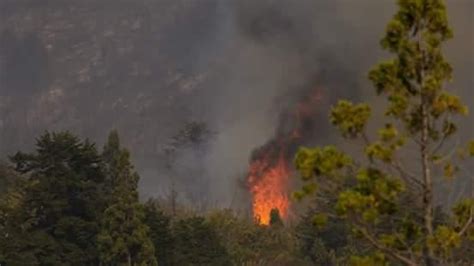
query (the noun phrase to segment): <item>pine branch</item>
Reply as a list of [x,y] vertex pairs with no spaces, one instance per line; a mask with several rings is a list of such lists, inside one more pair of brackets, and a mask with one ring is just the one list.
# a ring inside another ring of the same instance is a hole
[[361,232],[365,239],[366,239],[377,249],[387,254],[393,258],[402,262],[406,264],[407,265],[414,266],[419,265],[411,259],[399,253],[394,250],[387,247],[382,244],[373,236],[365,229],[360,226],[356,225],[355,227]]

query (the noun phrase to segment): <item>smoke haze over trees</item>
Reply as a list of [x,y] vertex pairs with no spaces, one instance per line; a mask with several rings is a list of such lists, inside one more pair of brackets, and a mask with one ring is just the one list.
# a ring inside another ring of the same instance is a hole
[[[163,0],[79,1],[51,0],[42,2],[2,0],[0,6],[0,151],[3,155],[32,146],[34,137],[48,129],[53,130],[68,129],[99,142],[113,127],[121,130],[124,143],[132,150],[138,170],[142,176],[140,187],[145,196],[168,195],[171,186],[170,175],[186,176],[193,173],[196,180],[206,185],[197,189],[209,198],[203,200],[226,206],[231,204],[238,177],[244,176],[251,152],[273,136],[281,111],[295,103],[309,86],[322,86],[326,106],[339,97],[371,99],[372,95],[366,80],[366,72],[370,65],[385,56],[378,47],[378,39],[395,7],[391,1],[306,0],[298,1],[275,0],[271,1]],[[448,4],[450,20],[457,36],[445,49],[454,67],[454,86],[472,107],[473,31],[472,11],[474,3],[469,0],[449,0]],[[176,159],[182,167],[173,173],[166,169],[164,151],[171,138],[192,121],[202,121],[216,134],[209,144]],[[321,132],[315,136],[316,141],[325,143],[329,138],[325,113],[320,113]],[[462,134],[472,131],[472,123],[463,123]],[[190,189],[185,183],[176,188],[184,194]]]
[[470,0],[228,0],[82,0],[0,0],[0,265],[270,265],[335,265],[373,266],[384,265],[472,265],[474,258],[474,129],[472,124],[474,60],[474,2]]

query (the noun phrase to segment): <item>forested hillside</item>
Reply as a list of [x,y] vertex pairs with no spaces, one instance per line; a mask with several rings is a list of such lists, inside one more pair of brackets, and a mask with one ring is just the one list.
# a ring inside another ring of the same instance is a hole
[[0,0],[0,265],[179,265],[276,265],[352,265],[357,266],[406,265],[415,266],[474,265],[474,135],[472,122],[473,51],[473,3],[469,0],[399,0],[389,4],[383,1],[309,0],[294,1],[214,0],[102,0],[69,1],[65,0]]
[[[174,113],[176,118],[190,110],[185,110],[177,95],[189,97],[203,81],[205,73],[193,73],[190,56],[195,56],[202,43],[206,43],[213,36],[206,36],[206,32],[213,32],[208,27],[213,25],[212,20],[205,12],[212,12],[214,3],[206,0],[206,6],[188,1],[49,1],[41,3],[34,1],[1,1],[0,34],[1,44],[0,59],[2,91],[0,101],[2,145],[1,151],[11,151],[16,147],[31,144],[32,136],[45,128],[68,128],[97,139],[112,127],[147,128],[143,131],[129,130],[126,134],[130,144],[145,154],[156,153],[157,146],[152,141],[169,134],[167,130],[173,130],[179,122],[163,120]],[[165,97],[150,97],[159,94]],[[189,12],[194,13],[192,17],[187,16]],[[183,54],[182,50],[187,50],[188,54]],[[154,122],[160,119],[160,125]],[[203,14],[196,14],[201,9]],[[192,30],[187,26],[192,23]]]

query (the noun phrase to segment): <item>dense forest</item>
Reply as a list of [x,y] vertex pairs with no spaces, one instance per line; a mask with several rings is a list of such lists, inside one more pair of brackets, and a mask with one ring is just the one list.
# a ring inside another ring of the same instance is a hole
[[[234,209],[217,208],[199,211],[177,201],[173,193],[167,198],[144,198],[139,195],[140,176],[133,162],[133,155],[123,144],[117,129],[110,132],[102,147],[69,131],[48,131],[36,137],[34,149],[15,152],[0,162],[0,265],[278,265],[354,265],[358,266],[397,265],[474,265],[474,181],[470,171],[474,158],[474,140],[453,146],[453,140],[457,140],[459,123],[468,117],[468,107],[450,88],[453,70],[443,53],[443,44],[454,36],[448,22],[444,0],[399,0],[396,13],[388,24],[380,45],[392,56],[373,67],[367,75],[379,98],[385,103],[382,111],[372,104],[341,99],[329,109],[329,121],[340,134],[343,141],[327,146],[299,147],[291,163],[297,174],[289,176],[299,186],[291,192],[292,205],[304,210],[290,220],[285,210],[270,198],[258,198],[272,208],[256,215],[256,199],[252,199],[254,216],[250,217]],[[468,181],[466,189],[453,191],[453,202],[440,202],[449,184],[459,178]],[[196,124],[190,130],[209,133],[204,125]],[[250,174],[257,179],[266,169]],[[380,120],[372,124],[373,116]],[[182,144],[179,135],[175,140]]]

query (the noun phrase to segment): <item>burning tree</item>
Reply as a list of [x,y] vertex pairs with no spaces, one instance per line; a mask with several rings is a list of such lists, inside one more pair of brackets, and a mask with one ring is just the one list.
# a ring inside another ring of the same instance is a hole
[[[474,141],[459,151],[459,158],[445,145],[454,135],[457,128],[452,116],[467,114],[467,107],[462,104],[460,99],[445,89],[445,83],[451,79],[451,66],[446,62],[442,53],[442,43],[451,38],[452,33],[449,27],[443,0],[398,0],[399,10],[388,25],[386,34],[382,41],[383,48],[396,55],[394,59],[381,63],[372,70],[369,76],[376,88],[378,94],[386,96],[388,103],[385,114],[386,125],[378,131],[378,140],[372,142],[365,128],[372,112],[368,104],[355,104],[342,99],[331,111],[331,121],[340,131],[345,139],[351,140],[360,139],[364,144],[365,159],[350,156],[333,146],[301,149],[296,155],[296,166],[306,184],[295,196],[301,198],[307,195],[319,194],[329,187],[338,197],[330,210],[315,217],[315,222],[325,222],[327,217],[346,220],[353,228],[356,235],[367,241],[377,252],[374,256],[353,258],[356,265],[383,265],[388,258],[407,265],[444,265],[461,262],[452,260],[452,253],[469,240],[467,236],[474,237],[473,217],[474,213],[474,199],[472,193],[453,207],[452,215],[447,219],[437,218],[448,215],[435,208],[435,184],[447,179],[452,180],[457,174],[457,163],[469,156],[474,157]],[[408,162],[407,157],[415,151],[417,156]],[[461,258],[467,261],[466,265],[473,262],[468,258]]]
[[287,217],[289,204],[287,193],[288,181],[290,172],[285,153],[284,146],[272,143],[270,143],[258,150],[251,163],[248,177],[248,181],[253,198],[252,203],[253,214],[258,223],[268,225],[270,222],[270,214],[272,210],[277,209],[283,217]]
[[314,121],[315,114],[318,110],[318,104],[322,98],[320,88],[315,87],[308,91],[304,98],[298,102],[295,108],[287,112],[282,113],[279,124],[274,138],[264,145],[254,151],[251,157],[247,182],[250,191],[252,195],[252,209],[255,220],[260,224],[269,225],[271,221],[271,216],[272,210],[278,212],[282,219],[287,219],[290,205],[288,195],[289,179],[292,173],[290,163],[294,155],[296,147],[300,145],[313,134],[315,128]]

